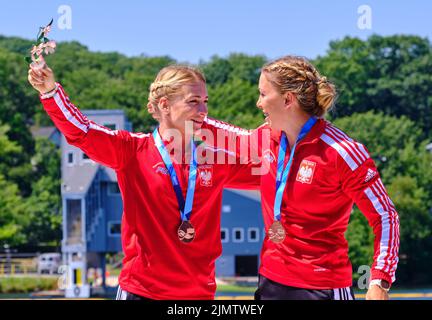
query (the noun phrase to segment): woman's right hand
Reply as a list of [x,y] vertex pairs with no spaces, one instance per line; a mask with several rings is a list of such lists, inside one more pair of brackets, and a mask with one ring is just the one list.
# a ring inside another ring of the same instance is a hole
[[29,65],[28,80],[33,87],[41,94],[47,93],[55,89],[56,85],[55,84],[55,80],[53,71],[45,64],[43,68],[33,68],[32,65]]

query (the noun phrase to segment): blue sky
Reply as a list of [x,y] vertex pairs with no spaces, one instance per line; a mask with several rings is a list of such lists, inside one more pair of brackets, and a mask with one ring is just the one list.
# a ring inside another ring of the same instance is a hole
[[[277,0],[141,0],[106,1],[96,0],[64,0],[60,1],[52,0],[33,1],[15,0],[0,0],[0,35],[15,36],[34,39],[39,26],[47,23],[53,17],[57,23],[59,16],[58,11],[59,5],[69,5],[72,11],[72,30],[54,29],[49,38],[59,41],[77,40],[94,51],[117,51],[130,56],[145,54],[150,56],[168,55],[181,62],[197,63],[200,59],[207,60],[214,54],[225,56],[232,52],[241,52],[249,54],[265,54],[269,59],[292,53],[312,58],[326,53],[329,41],[343,38],[347,35],[359,37],[363,39],[374,33],[382,35],[401,34],[413,34],[432,39],[432,24],[429,16],[432,12],[432,1],[421,0],[401,1],[379,0],[370,1],[330,0],[326,1],[312,0],[307,1]],[[360,15],[357,11],[360,5],[369,5],[372,11],[372,29],[360,30],[357,25]]]

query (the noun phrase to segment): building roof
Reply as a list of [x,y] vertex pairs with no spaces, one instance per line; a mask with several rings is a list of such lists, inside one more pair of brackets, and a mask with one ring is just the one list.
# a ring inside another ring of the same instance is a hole
[[256,190],[247,190],[229,189],[225,189],[229,191],[245,197],[258,202],[261,202],[261,196],[260,191]]
[[62,177],[63,182],[62,189],[62,194],[85,194],[88,190],[96,175],[100,167],[100,165],[89,164],[81,166],[78,165],[70,167],[67,172],[67,176]]
[[53,126],[45,127],[32,126],[30,129],[31,133],[32,133],[33,137],[41,137],[50,138],[57,130],[57,128]]
[[63,183],[63,188],[62,190],[63,194],[85,194],[89,189],[99,170],[100,170],[102,174],[100,177],[102,181],[117,182],[117,176],[114,170],[103,166],[93,162],[82,165],[76,165],[69,168],[67,175],[62,177]]
[[116,172],[112,169],[108,167],[102,165],[98,165],[100,169],[100,173],[99,178],[101,181],[108,182],[117,182],[117,176]]

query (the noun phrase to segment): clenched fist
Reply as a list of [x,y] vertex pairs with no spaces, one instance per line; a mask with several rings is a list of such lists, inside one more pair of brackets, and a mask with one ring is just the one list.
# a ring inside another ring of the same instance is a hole
[[34,68],[30,64],[28,74],[28,80],[33,87],[41,94],[44,94],[51,91],[55,89],[55,80],[53,71],[45,64],[42,68]]

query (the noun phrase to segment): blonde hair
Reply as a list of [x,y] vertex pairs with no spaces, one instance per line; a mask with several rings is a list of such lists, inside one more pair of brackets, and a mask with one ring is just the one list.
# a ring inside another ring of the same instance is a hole
[[267,64],[262,68],[262,72],[266,73],[268,79],[282,95],[287,92],[293,92],[296,96],[301,108],[307,113],[312,116],[323,117],[333,106],[336,99],[336,90],[334,85],[328,81],[326,77],[320,75],[317,69],[305,58],[296,56],[285,56],[285,57],[275,60]]
[[159,100],[163,97],[170,99],[178,95],[184,85],[200,82],[206,83],[206,80],[202,72],[196,68],[184,65],[171,65],[160,70],[154,82],[150,86],[148,109],[149,111],[155,119],[159,119],[158,113],[159,111],[158,106]]

